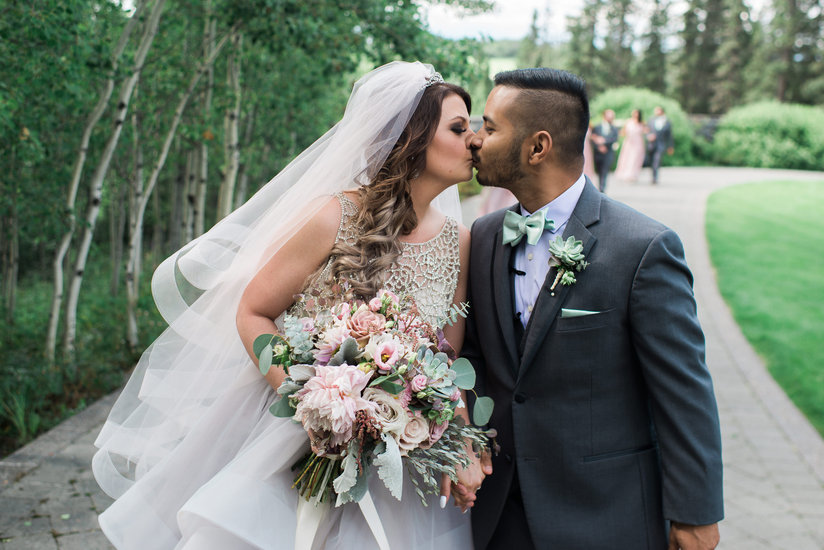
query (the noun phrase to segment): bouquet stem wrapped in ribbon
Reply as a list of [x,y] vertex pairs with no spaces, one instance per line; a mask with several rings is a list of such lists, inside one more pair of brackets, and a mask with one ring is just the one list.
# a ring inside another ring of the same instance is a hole
[[[349,502],[358,502],[366,495],[368,476],[377,474],[394,497],[401,500],[404,464],[424,506],[427,493],[437,495],[442,473],[457,481],[457,468],[469,465],[471,453],[478,453],[488,444],[488,433],[477,427],[487,423],[494,407],[489,397],[477,397],[473,411],[474,426],[455,413],[464,405],[462,392],[474,390],[475,371],[467,359],[457,358],[439,328],[422,320],[413,303],[383,289],[371,300],[342,300],[330,305],[320,300],[303,298],[299,315],[284,315],[284,335],[263,334],[253,344],[264,376],[274,364],[284,368],[288,375],[277,391],[280,397],[270,408],[272,414],[300,422],[309,435],[312,451],[294,465],[295,487],[309,503],[332,502],[337,506]],[[452,323],[466,311],[465,304],[447,311],[444,322]]]

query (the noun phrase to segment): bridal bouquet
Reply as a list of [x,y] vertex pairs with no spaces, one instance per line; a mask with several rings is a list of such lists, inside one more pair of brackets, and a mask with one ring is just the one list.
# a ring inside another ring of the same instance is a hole
[[[270,409],[273,414],[300,422],[309,435],[312,451],[294,465],[295,486],[303,497],[315,504],[335,498],[335,505],[359,501],[366,493],[368,476],[377,474],[395,498],[401,499],[404,463],[410,472],[414,488],[426,506],[425,494],[438,494],[442,472],[456,480],[456,467],[469,464],[469,452],[478,452],[487,444],[487,434],[455,414],[463,404],[461,390],[473,390],[476,372],[466,359],[457,359],[440,329],[422,320],[413,303],[383,289],[371,301],[343,300],[330,305],[316,298],[301,297],[300,315],[285,315],[283,335],[260,335],[254,345],[263,375],[275,364],[285,369],[287,377],[278,390],[280,397]],[[479,396],[474,407],[474,424],[486,424],[492,411],[492,399]],[[452,307],[443,321],[451,323],[465,313],[465,307]]]

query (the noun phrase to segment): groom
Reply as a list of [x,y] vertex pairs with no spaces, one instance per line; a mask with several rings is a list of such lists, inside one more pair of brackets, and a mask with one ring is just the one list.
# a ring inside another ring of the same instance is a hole
[[[498,73],[485,107],[484,124],[471,143],[479,183],[509,188],[521,203],[478,219],[472,229],[469,301],[471,305],[463,354],[476,366],[481,392],[496,400],[490,427],[497,429],[500,451],[492,459],[493,471],[475,496],[476,481],[455,487],[457,503],[473,505],[472,520],[476,549],[667,549],[712,549],[719,540],[717,522],[723,518],[720,428],[711,379],[704,360],[704,343],[682,245],[674,231],[601,194],[583,174],[583,145],[590,115],[583,80],[565,71],[541,68]],[[556,283],[557,267],[550,267],[549,245],[558,237],[580,241],[587,267]]]

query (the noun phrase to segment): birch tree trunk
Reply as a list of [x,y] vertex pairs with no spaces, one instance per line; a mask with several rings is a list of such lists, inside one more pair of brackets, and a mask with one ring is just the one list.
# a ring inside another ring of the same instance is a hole
[[110,258],[111,268],[110,293],[114,296],[118,295],[120,283],[120,274],[122,267],[124,233],[126,222],[126,185],[121,184],[118,189],[116,199],[110,203],[110,214],[109,218],[110,226]]
[[[166,136],[161,150],[144,190],[136,210],[135,225],[129,244],[130,255],[128,261],[127,272],[136,273],[135,267],[138,263],[139,246],[139,240],[142,233],[145,211],[164,165],[186,106],[192,95],[201,77],[213,63],[224,46],[228,38],[235,31],[234,27],[216,46],[209,56],[197,69],[191,80],[187,89],[182,96],[176,109],[172,124]],[[135,327],[135,343],[137,340],[137,327]]]
[[[205,231],[205,209],[207,192],[209,152],[208,143],[213,137],[213,133],[208,129],[211,120],[212,100],[214,84],[214,65],[209,63],[207,71],[207,80],[204,92],[203,105],[204,133],[208,132],[212,137],[211,139],[206,135],[202,136],[200,149],[198,183],[195,202],[193,236],[200,236]],[[203,53],[204,59],[209,59],[214,48],[216,32],[216,21],[212,18],[211,7],[211,0],[208,0],[206,8],[207,17],[204,27],[204,38]]]
[[12,198],[11,213],[2,220],[2,234],[4,238],[0,238],[0,252],[2,256],[3,303],[5,312],[5,320],[8,325],[13,325],[16,305],[17,285],[19,265],[19,221],[15,194]]
[[191,148],[186,155],[185,184],[185,199],[182,204],[183,208],[183,243],[191,241],[193,237],[194,221],[194,215],[197,187],[196,169],[198,169],[197,154],[197,150]]
[[232,211],[234,200],[234,192],[237,180],[239,164],[239,117],[241,98],[240,76],[242,43],[242,34],[233,32],[231,38],[233,47],[227,63],[227,87],[231,90],[234,101],[226,112],[224,120],[224,161],[225,171],[223,180],[219,190],[217,220],[221,219]]
[[94,128],[103,114],[114,90],[115,82],[114,77],[122,54],[137,23],[143,16],[143,12],[147,2],[143,0],[138,0],[135,12],[127,22],[113,51],[111,60],[112,64],[111,75],[104,85],[97,103],[90,115],[83,132],[68,191],[65,212],[68,218],[69,226],[56,250],[53,262],[53,294],[47,330],[46,355],[49,363],[53,363],[54,359],[61,306],[62,307],[64,278],[63,265],[72,241],[76,225],[74,209],[82,173],[87,156],[89,141]]
[[[234,209],[238,209],[247,199],[248,191],[248,183],[249,179],[246,162],[241,160],[239,167],[239,179],[238,188],[235,197]],[[254,124],[256,117],[256,111],[253,107],[246,120],[242,143],[244,146],[250,143],[254,130]]]
[[145,29],[136,53],[132,72],[123,83],[118,97],[114,120],[114,127],[106,145],[91,182],[91,192],[85,227],[78,251],[66,306],[66,322],[63,344],[63,352],[69,356],[73,355],[76,335],[77,306],[86,263],[99,211],[105,179],[114,151],[117,146],[128,110],[129,102],[142,70],[144,62],[156,34],[165,0],[156,0],[146,23]]
[[134,168],[133,176],[129,190],[129,246],[127,252],[126,282],[127,296],[127,341],[131,351],[135,351],[139,344],[137,314],[137,305],[139,294],[139,284],[142,265],[142,231],[138,232],[138,207],[143,197],[144,166],[140,116],[136,111],[132,113],[132,122],[134,130],[134,144],[133,148]]

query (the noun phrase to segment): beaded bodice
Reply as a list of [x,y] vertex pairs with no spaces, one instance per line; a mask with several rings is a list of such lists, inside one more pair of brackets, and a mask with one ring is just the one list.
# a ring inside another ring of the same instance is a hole
[[[422,316],[426,321],[434,324],[446,313],[452,302],[457,284],[460,265],[458,222],[454,219],[448,216],[441,230],[435,237],[422,243],[401,243],[402,251],[395,264],[389,268],[385,288],[400,295],[410,295],[415,302]],[[341,204],[342,214],[336,242],[343,241],[351,245],[356,245],[359,230],[355,222],[358,206],[341,192],[335,195]],[[331,266],[332,259],[330,257],[317,280],[322,281],[327,280]]]

